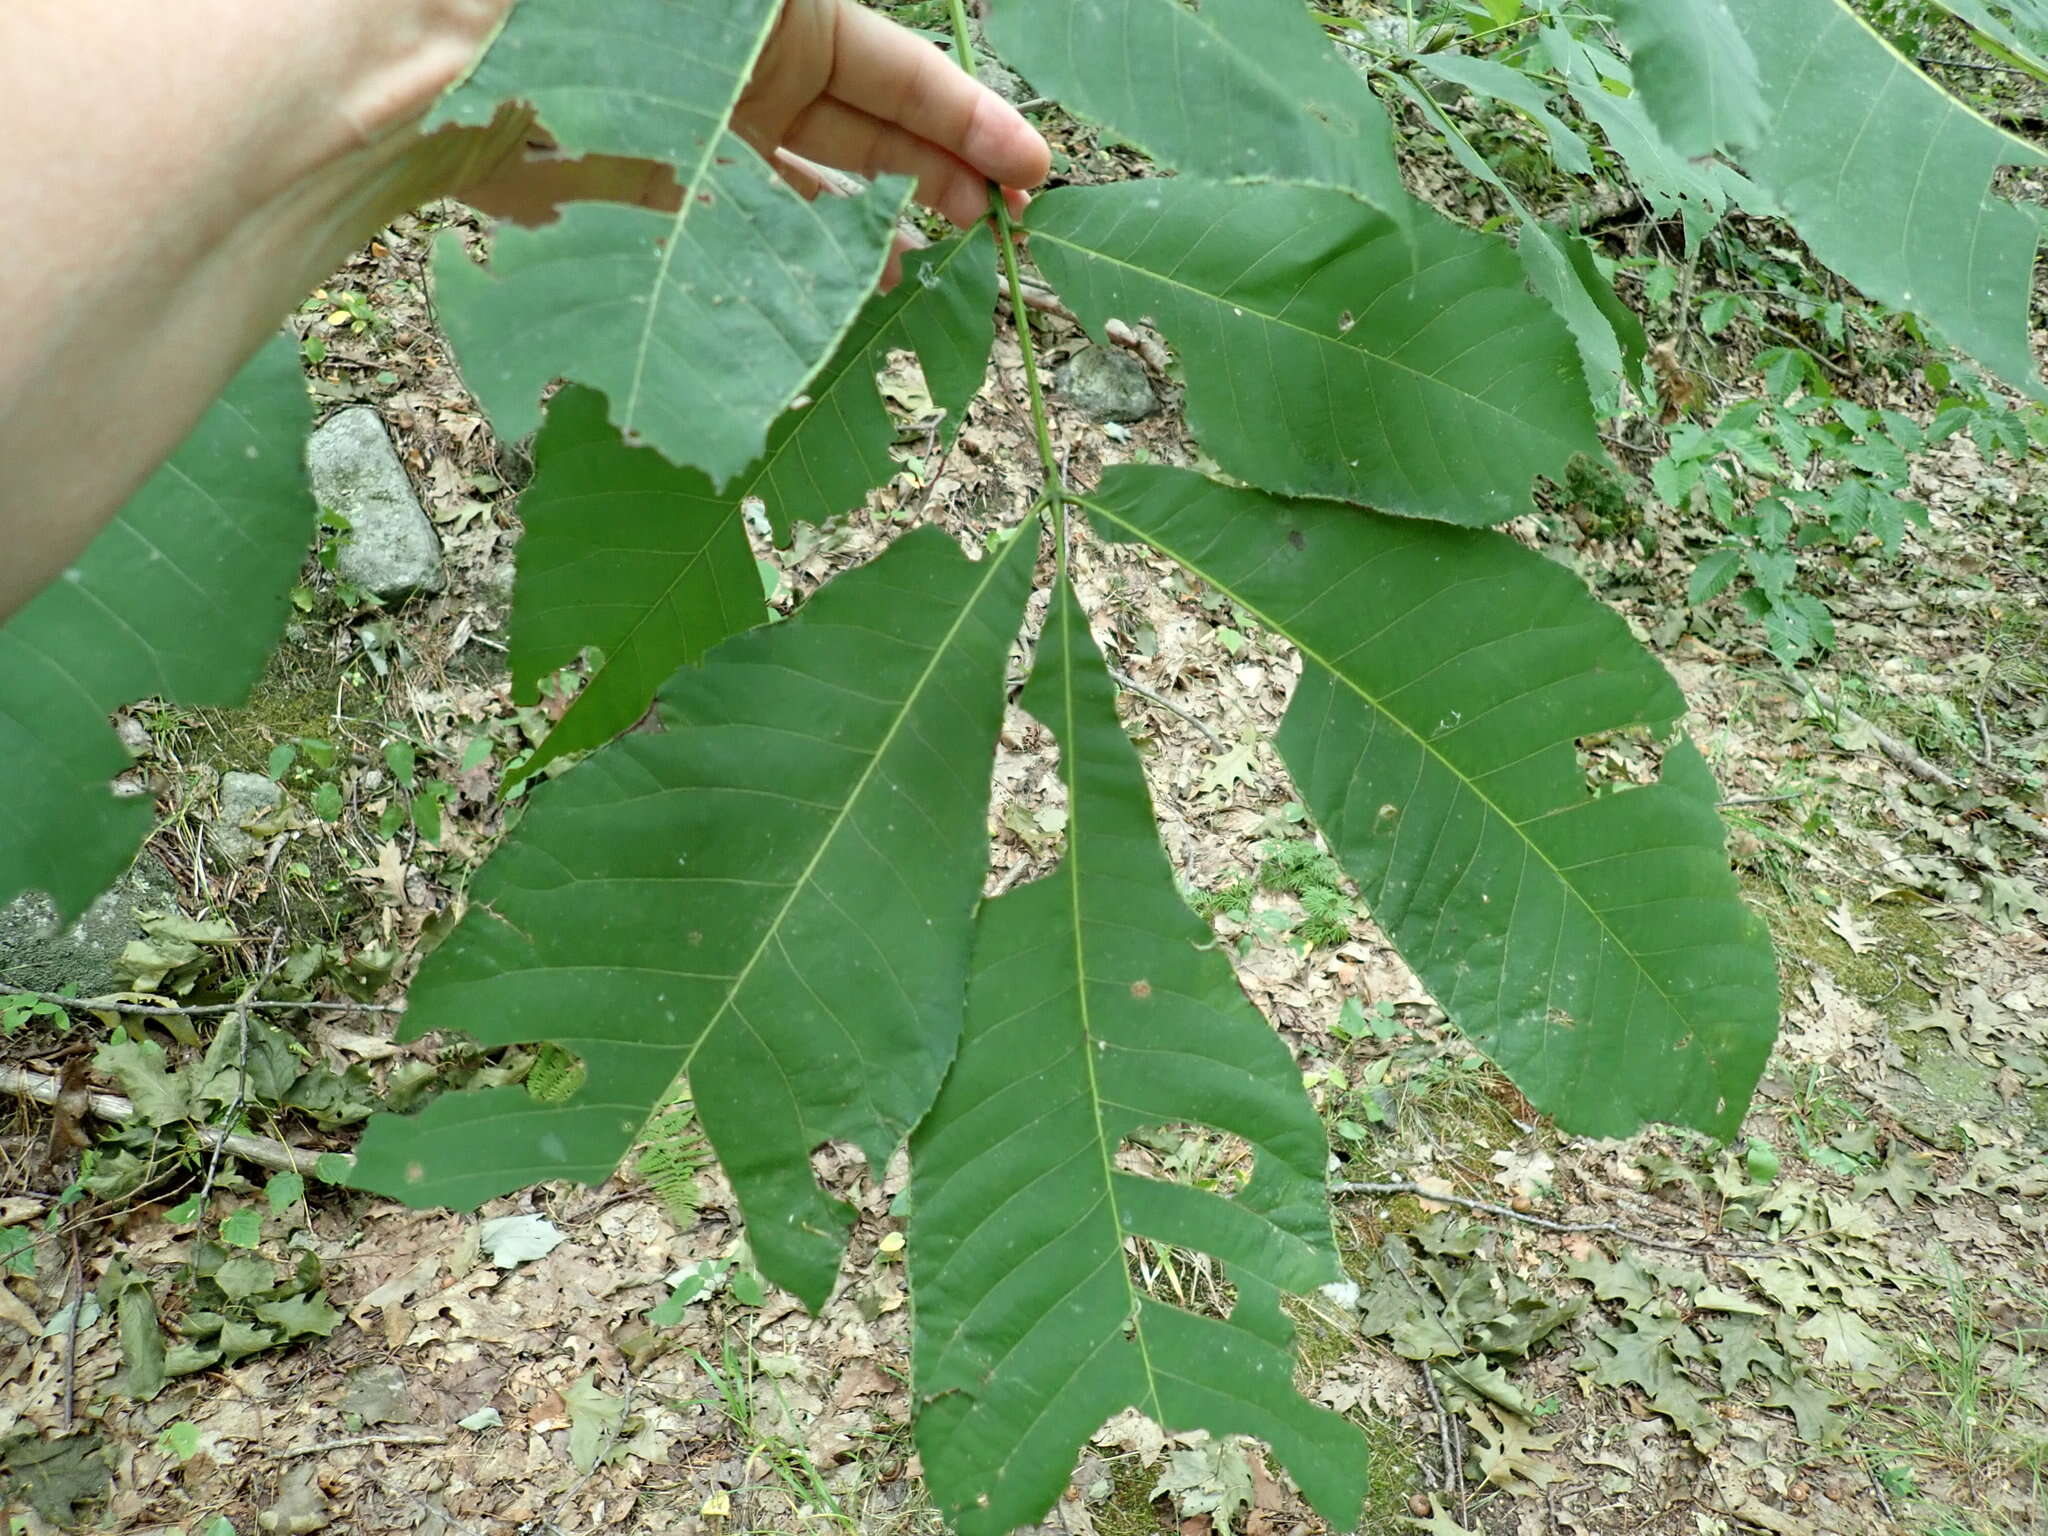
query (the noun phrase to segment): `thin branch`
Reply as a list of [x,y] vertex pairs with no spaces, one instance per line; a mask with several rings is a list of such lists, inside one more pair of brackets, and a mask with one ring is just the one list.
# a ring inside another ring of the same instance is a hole
[[1937,58],[1921,54],[1916,61],[1922,65],[1982,72],[2010,74],[2034,82],[2040,78],[2031,71],[2010,65],[1959,59]]
[[1225,750],[1225,743],[1212,728],[1180,706],[1150,689],[1136,682],[1121,671],[1111,668],[1110,675],[1120,687],[1143,698],[1175,715],[1197,730],[1219,751]]
[[1638,1232],[1611,1221],[1587,1222],[1560,1222],[1515,1210],[1505,1205],[1431,1190],[1411,1181],[1389,1181],[1381,1182],[1336,1182],[1328,1186],[1331,1194],[1360,1194],[1387,1197],[1405,1195],[1473,1212],[1487,1214],[1553,1233],[1607,1235],[1640,1246],[1707,1257],[1765,1259],[1778,1256],[1768,1251],[1745,1249],[1726,1249],[1698,1243],[1683,1243]]
[[148,1004],[131,1001],[126,994],[105,994],[95,997],[81,998],[17,987],[0,976],[0,995],[29,998],[81,1013],[112,1012],[143,1017],[204,1017],[254,1010],[375,1014],[403,1014],[406,1004],[374,1004],[337,1000],[297,1000],[261,999],[225,1004],[191,1005]]
[[[993,181],[989,185],[989,209],[994,222],[1018,337],[1038,450],[1056,517],[1063,517],[1065,490],[1051,436],[1029,320],[1024,315],[1023,281],[1017,257],[1016,237],[1004,189]],[[964,0],[949,0],[956,61],[972,81],[977,74]]]
[[[323,1153],[298,1148],[269,1137],[228,1131],[225,1127],[198,1125],[191,1128],[200,1144],[270,1169],[310,1174]],[[60,1078],[0,1064],[0,1093],[51,1105],[56,1104],[64,1091]],[[94,1117],[117,1123],[131,1123],[141,1118],[132,1101],[122,1096],[96,1092],[87,1096],[87,1108]]]
[[446,1444],[446,1436],[434,1433],[409,1434],[385,1432],[344,1437],[271,1450],[267,1454],[276,1459],[285,1459],[322,1454],[338,1450],[378,1445],[434,1446]]
[[[248,994],[259,990],[270,981],[277,968],[277,956],[281,935],[274,932],[266,955],[264,972],[247,987],[237,1013],[238,1053],[235,1095],[225,1117],[230,1125],[239,1118],[246,1099],[248,1084],[247,1062],[249,1042],[249,1013]],[[216,1142],[211,1148],[197,1198],[197,1209],[204,1210],[210,1199],[224,1147],[224,1142]]]
[[[1080,326],[1079,317],[1049,288],[1025,278],[1020,283],[1019,296],[1026,307],[1046,313]],[[999,297],[1008,302],[1008,293],[999,293]]]
[[1442,1465],[1442,1490],[1455,1497],[1462,1493],[1462,1467],[1453,1450],[1451,1418],[1442,1399],[1427,1359],[1416,1362],[1436,1421]]
[[1951,790],[1960,788],[1959,781],[1910,747],[1907,743],[1883,729],[1843,702],[1832,699],[1817,688],[1807,688],[1808,696],[1818,711],[1826,716],[1843,718],[1863,727],[1883,754],[1901,768],[1926,782]]

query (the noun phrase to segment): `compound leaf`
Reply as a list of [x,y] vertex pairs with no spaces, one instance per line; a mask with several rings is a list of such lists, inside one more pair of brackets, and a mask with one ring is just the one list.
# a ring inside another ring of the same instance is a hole
[[434,262],[437,309],[469,383],[505,440],[529,436],[538,425],[543,388],[561,376],[603,391],[619,430],[724,485],[761,455],[768,429],[836,347],[878,279],[909,184],[886,178],[864,196],[804,201],[727,125],[781,9],[777,0],[523,0],[471,76],[440,108],[440,122],[486,122],[505,99],[532,103],[564,151],[650,158],[674,167],[674,210],[574,202],[541,229],[501,228],[487,268],[475,266],[452,233],[439,241]]
[[1004,668],[1030,578],[1035,542],[1026,536],[973,563],[940,531],[918,530],[870,565],[833,581],[788,622],[737,636],[670,681],[660,698],[666,733],[626,737],[543,790],[474,883],[468,917],[421,969],[406,1018],[409,1034],[456,1028],[489,1045],[548,1039],[582,1058],[586,1080],[568,1100],[542,1104],[518,1089],[444,1094],[416,1118],[380,1117],[365,1136],[354,1182],[411,1202],[467,1205],[543,1179],[607,1177],[679,1072],[690,1073],[698,1115],[743,1205],[761,1271],[816,1306],[830,1289],[849,1212],[818,1189],[808,1158],[827,1139],[855,1142],[879,1165],[929,1106],[957,1043],[975,903],[986,867],[987,777],[1002,706]]
[[126,869],[152,825],[149,797],[116,798],[110,785],[130,762],[106,723],[112,710],[152,696],[194,706],[230,706],[245,698],[284,626],[290,578],[305,558],[314,522],[302,458],[310,410],[292,341],[280,335],[249,362],[184,443],[69,570],[0,629],[0,905],[24,890],[43,890],[66,915],[78,912]]
[[1582,739],[1616,733],[1654,744],[1670,736],[1685,706],[1675,683],[1570,572],[1503,536],[1350,512],[1222,487],[1187,472],[1127,467],[1112,470],[1089,504],[1108,529],[1148,540],[1301,650],[1304,673],[1277,744],[1309,806],[1379,923],[1460,1028],[1500,1064],[1529,1098],[1573,1133],[1624,1136],[1651,1119],[1684,1123],[1723,1137],[1736,1130],[1776,1032],[1776,976],[1765,928],[1743,905],[1725,856],[1712,774],[1682,736],[1663,748],[1662,779],[1594,794],[1577,756]]
[[1394,158],[1391,125],[1368,85],[1333,49],[1305,8],[1284,0],[1053,0],[990,7],[986,33],[999,52],[1040,89],[1188,175],[1219,181],[1274,180],[1345,189],[1400,219],[1411,209]]
[[[1069,812],[1065,855],[1054,874],[988,904],[980,917],[961,1053],[931,1114],[912,1139],[912,1210],[907,1247],[915,1296],[914,1376],[921,1403],[917,1435],[931,1491],[962,1536],[996,1536],[1039,1518],[1056,1499],[1085,1440],[1112,1414],[1133,1405],[1169,1428],[1256,1435],[1273,1445],[1312,1501],[1338,1527],[1351,1525],[1365,1495],[1365,1448],[1355,1426],[1295,1396],[1290,1330],[1277,1297],[1339,1279],[1322,1182],[1328,1146],[1289,1052],[1239,990],[1230,967],[1177,893],[1135,755],[1115,715],[1113,686],[1070,588],[1053,595],[1024,706],[1059,736]],[[1187,1120],[1245,1139],[1257,1154],[1253,1176],[1232,1198],[1117,1170],[1123,1142],[1144,1128]],[[1200,1250],[1225,1261],[1240,1297],[1229,1320],[1200,1317],[1146,1295],[1133,1282],[1124,1245],[1133,1237]]]
[[1778,203],[1816,255],[1870,297],[1924,317],[1949,340],[2014,386],[2042,399],[2044,392],[2029,340],[2027,315],[2040,227],[2028,212],[1991,192],[1993,179],[2003,167],[2048,165],[2048,154],[1993,125],[1939,88],[1839,0],[1725,0],[1760,63],[1771,131],[1742,157],[1745,169]]
[[1490,524],[1532,509],[1530,484],[1537,475],[1559,476],[1572,454],[1600,452],[1580,362],[1572,338],[1554,312],[1523,288],[1515,254],[1504,242],[1462,229],[1419,209],[1409,231],[1342,194],[1292,186],[1231,188],[1181,181],[1152,180],[1050,193],[1031,207],[1032,247],[1039,265],[1093,330],[1112,317],[1153,319],[1186,363],[1189,426],[1226,472],[1278,492],[1344,498],[1410,516]]
[[892,347],[918,351],[934,403],[946,411],[945,436],[956,430],[985,374],[993,333],[995,278],[992,238],[982,229],[905,258],[903,280],[891,293],[873,296],[804,404],[776,422],[766,454],[722,494],[703,474],[626,445],[605,421],[602,402],[585,390],[557,396],[535,451],[536,479],[520,503],[527,531],[520,547],[511,657],[515,686],[530,699],[543,678],[593,646],[604,654],[579,696],[521,771],[528,776],[562,753],[596,747],[641,717],[662,681],[717,641],[761,621],[764,612],[742,514],[747,500],[759,500],[780,531],[800,519],[820,523],[852,506],[896,472],[890,423],[874,381]]
[[1725,0],[1689,0],[1681,5],[1665,0],[1615,0],[1615,25],[1628,49],[1636,86],[1655,126],[1676,153],[1693,159],[1721,149],[1758,143],[1766,130],[1767,116],[1755,54],[1728,12]]
[[606,418],[605,402],[595,392],[572,386],[555,395],[534,449],[535,476],[519,502],[524,531],[518,549],[510,661],[517,696],[534,699],[543,680],[593,647],[600,653],[574,702],[521,770],[527,777],[563,753],[597,747],[640,719],[662,681],[724,639],[762,622],[765,616],[759,577],[737,498],[722,498],[699,472],[674,466],[654,450],[628,446]]

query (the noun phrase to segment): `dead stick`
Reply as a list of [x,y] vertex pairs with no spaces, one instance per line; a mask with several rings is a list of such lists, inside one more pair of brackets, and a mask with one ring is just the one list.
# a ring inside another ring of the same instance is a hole
[[376,1445],[436,1446],[446,1444],[446,1436],[430,1433],[415,1434],[378,1433],[345,1437],[296,1446],[281,1448],[268,1452],[273,1458],[282,1459],[321,1454],[332,1451]]
[[171,1005],[134,1002],[119,993],[83,998],[16,988],[0,977],[0,988],[9,997],[25,997],[80,1012],[115,1012],[145,1017],[191,1017],[217,1015],[250,1010],[379,1014],[399,1014],[405,1012],[405,1004],[375,1004],[328,1000],[264,1000],[212,1005]]
[[1447,1193],[1439,1193],[1408,1181],[1338,1182],[1329,1185],[1330,1194],[1404,1195],[1502,1218],[1558,1234],[1604,1234],[1641,1246],[1710,1257],[1764,1259],[1775,1257],[1771,1252],[1719,1248],[1700,1243],[1684,1243],[1635,1232],[1611,1221],[1589,1222],[1560,1222],[1514,1210],[1508,1206]]
[[1952,790],[1958,787],[1958,780],[1914,750],[1904,741],[1888,732],[1843,702],[1832,699],[1817,688],[1807,690],[1811,701],[1822,714],[1840,717],[1864,728],[1883,754],[1903,769],[1929,783]]
[[[321,1153],[297,1148],[272,1138],[229,1131],[222,1127],[200,1125],[192,1128],[202,1146],[221,1149],[225,1153],[273,1170],[311,1174]],[[56,1104],[63,1092],[61,1079],[17,1067],[0,1065],[0,1093],[51,1105]],[[118,1123],[128,1123],[140,1118],[133,1102],[122,1096],[96,1092],[87,1096],[87,1108],[93,1116]]]
[[1224,750],[1225,745],[1221,738],[1211,727],[1182,707],[1156,692],[1137,682],[1122,672],[1112,668],[1109,673],[1119,686],[1178,717],[1201,733],[1216,750]]

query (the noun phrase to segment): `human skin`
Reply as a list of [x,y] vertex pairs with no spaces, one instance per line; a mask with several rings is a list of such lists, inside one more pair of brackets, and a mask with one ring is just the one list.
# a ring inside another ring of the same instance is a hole
[[[623,161],[562,162],[517,115],[485,129],[421,136],[414,125],[486,43],[513,0],[206,0],[139,6],[133,0],[0,0],[0,146],[5,146],[9,255],[0,265],[0,621],[73,559],[186,434],[283,315],[372,233],[409,208],[448,195],[507,216],[543,219],[565,198],[603,197],[660,204],[675,188],[661,168]],[[919,199],[962,226],[984,214],[987,182],[1028,188],[1047,174],[1047,147],[1015,110],[970,80],[938,49],[849,0],[788,0],[733,123],[765,155],[781,150],[863,176],[892,171],[917,177]],[[795,184],[810,190],[801,168],[777,164]]]

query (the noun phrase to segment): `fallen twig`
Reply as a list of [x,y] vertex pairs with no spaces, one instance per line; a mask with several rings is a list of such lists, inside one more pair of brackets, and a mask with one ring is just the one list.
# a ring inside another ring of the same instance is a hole
[[1896,737],[1848,706],[1815,689],[1808,689],[1810,701],[1822,714],[1846,720],[1862,728],[1881,752],[1898,766],[1927,782],[1951,790],[1959,788],[1959,781]]
[[277,1459],[287,1459],[339,1450],[384,1444],[434,1446],[446,1444],[446,1436],[425,1432],[417,1434],[384,1432],[344,1437],[271,1450],[268,1454]]
[[1416,1362],[1436,1420],[1442,1465],[1442,1491],[1457,1499],[1462,1512],[1464,1499],[1462,1459],[1454,1452],[1452,1422],[1435,1381],[1427,1359]]
[[[274,1170],[310,1174],[322,1153],[301,1149],[269,1137],[229,1131],[222,1127],[199,1125],[192,1128],[200,1144]],[[0,1065],[0,1093],[54,1106],[63,1093],[62,1079],[16,1067]],[[123,1096],[96,1092],[87,1096],[87,1107],[94,1117],[118,1123],[128,1123],[140,1118],[132,1102]]]
[[76,1359],[78,1326],[85,1294],[84,1279],[77,1233],[74,1229],[70,1234],[66,1293],[69,1303],[64,1339],[62,1397],[62,1427],[67,1434],[73,1428],[75,1412]]
[[[1079,319],[1057,296],[1052,290],[1027,280],[1020,283],[1020,293],[1025,306],[1080,325]],[[1006,300],[1007,292],[998,295]]]
[[1352,1181],[1331,1183],[1330,1194],[1405,1195],[1477,1213],[1489,1214],[1546,1231],[1569,1235],[1590,1234],[1607,1235],[1636,1245],[1706,1257],[1766,1259],[1777,1255],[1759,1250],[1718,1248],[1710,1245],[1675,1241],[1637,1232],[1610,1221],[1588,1222],[1561,1222],[1522,1212],[1501,1204],[1431,1190],[1411,1181],[1360,1182]]
[[96,997],[80,998],[16,987],[0,976],[0,994],[46,1002],[75,1012],[90,1013],[107,1011],[144,1017],[200,1017],[254,1010],[380,1014],[403,1014],[406,1004],[375,1004],[338,1000],[295,1000],[263,999],[224,1004],[181,1005],[134,1002],[124,994],[104,994]]
[[1119,686],[1172,713],[1196,729],[1218,750],[1224,750],[1225,745],[1221,738],[1212,728],[1180,706],[1132,679],[1121,671],[1111,668],[1110,675]]

